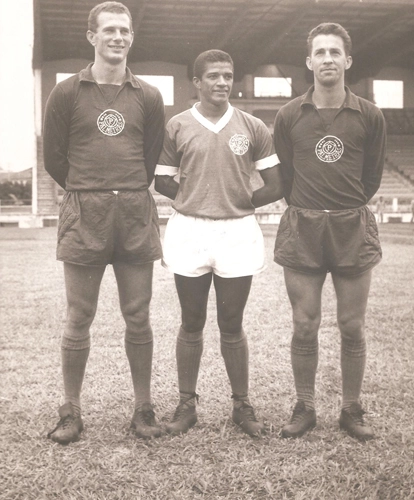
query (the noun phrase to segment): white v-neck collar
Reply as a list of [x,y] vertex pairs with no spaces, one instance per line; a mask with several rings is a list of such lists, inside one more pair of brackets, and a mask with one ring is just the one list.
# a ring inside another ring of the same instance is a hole
[[234,109],[229,102],[228,108],[224,115],[220,119],[216,124],[213,123],[204,117],[197,109],[198,102],[193,105],[190,111],[195,119],[202,125],[209,130],[217,134],[228,124],[233,114]]

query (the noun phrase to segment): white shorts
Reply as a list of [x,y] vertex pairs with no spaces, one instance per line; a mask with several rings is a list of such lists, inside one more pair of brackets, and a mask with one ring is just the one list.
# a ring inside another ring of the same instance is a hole
[[242,218],[220,219],[212,219],[186,216],[174,211],[167,224],[163,244],[163,256],[162,265],[173,273],[190,277],[197,277],[211,272],[225,278],[233,278],[257,274],[265,269],[265,252],[263,235],[255,216],[251,215]]

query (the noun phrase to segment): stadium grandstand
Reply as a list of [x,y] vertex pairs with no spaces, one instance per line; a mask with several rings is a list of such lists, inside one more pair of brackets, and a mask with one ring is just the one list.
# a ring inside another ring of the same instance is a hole
[[[304,93],[312,81],[311,75],[305,67],[307,33],[317,24],[328,21],[341,23],[349,32],[353,41],[353,64],[347,75],[347,83],[355,93],[377,104],[384,111],[388,133],[388,150],[386,167],[380,190],[371,202],[374,211],[377,198],[382,195],[386,203],[385,223],[410,220],[410,204],[414,197],[414,37],[414,0],[262,0],[258,2],[243,0],[124,0],[133,15],[135,39],[128,58],[128,65],[134,73],[159,87],[164,97],[167,119],[191,106],[197,98],[192,82],[192,65],[196,56],[205,49],[216,48],[230,52],[235,62],[235,81],[231,98],[232,104],[262,119],[271,130],[278,109],[291,99]],[[0,77],[0,113],[8,119],[1,121],[0,171],[31,171],[33,192],[30,213],[21,213],[23,209],[16,204],[6,210],[4,200],[0,200],[0,225],[17,224],[21,227],[56,225],[62,193],[44,170],[42,151],[42,122],[46,101],[55,83],[84,68],[93,58],[93,51],[85,36],[88,13],[98,0],[21,0],[17,2],[0,2],[0,37],[5,47],[15,28],[9,20],[18,17],[25,28],[13,52],[1,51],[5,66],[12,67],[17,76],[12,80],[4,71]],[[277,223],[285,207],[283,201],[258,209],[258,217],[261,223]],[[167,218],[171,212],[171,202],[154,192],[161,219]]]

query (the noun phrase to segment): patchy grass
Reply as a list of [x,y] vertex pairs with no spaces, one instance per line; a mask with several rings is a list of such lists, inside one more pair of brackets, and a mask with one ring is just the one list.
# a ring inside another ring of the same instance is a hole
[[[324,289],[323,316],[320,334],[320,357],[317,385],[318,426],[300,440],[284,440],[279,437],[280,428],[289,417],[294,400],[293,382],[290,364],[291,313],[283,282],[282,270],[271,261],[276,226],[263,226],[267,247],[268,270],[255,278],[245,315],[245,327],[250,343],[251,398],[259,414],[265,418],[267,433],[260,439],[250,439],[231,423],[230,388],[219,352],[218,331],[215,320],[215,299],[212,291],[198,391],[200,395],[199,422],[187,435],[180,437],[167,436],[148,442],[140,441],[127,432],[133,409],[132,385],[123,345],[123,323],[119,310],[115,280],[110,267],[104,277],[97,316],[92,327],[93,343],[83,390],[83,416],[86,428],[79,442],[63,447],[46,439],[47,431],[55,424],[62,391],[60,364],[60,336],[65,318],[65,304],[62,265],[54,260],[56,229],[24,230],[0,228],[1,303],[0,428],[0,499],[158,499],[405,499],[414,498],[414,423],[413,329],[414,277],[414,224],[383,224],[380,229],[384,252],[383,262],[375,269],[367,317],[368,360],[362,400],[377,435],[375,440],[362,445],[338,429],[341,389],[339,362],[339,335],[336,327],[334,290],[329,279]],[[157,263],[155,268],[152,322],[155,338],[153,378],[153,394],[157,415],[163,423],[170,418],[176,405],[175,336],[178,330],[180,313],[172,276]]]

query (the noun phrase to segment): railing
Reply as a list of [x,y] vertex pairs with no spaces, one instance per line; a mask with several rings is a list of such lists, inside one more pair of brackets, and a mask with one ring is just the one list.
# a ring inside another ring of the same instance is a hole
[[32,207],[30,199],[24,199],[13,202],[13,200],[4,199],[0,199],[0,214],[7,215],[17,215],[22,214],[26,215],[32,213]]

